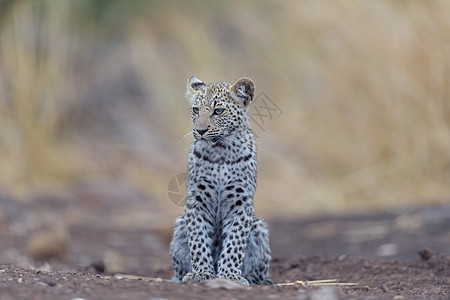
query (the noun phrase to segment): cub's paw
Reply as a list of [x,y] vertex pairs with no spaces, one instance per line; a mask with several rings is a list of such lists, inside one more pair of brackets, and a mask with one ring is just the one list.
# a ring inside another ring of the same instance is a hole
[[213,278],[213,274],[208,272],[189,272],[183,277],[182,282],[188,282],[199,283]]
[[248,280],[241,276],[233,275],[223,276],[219,275],[217,278],[227,279],[245,286],[249,286],[249,284]]

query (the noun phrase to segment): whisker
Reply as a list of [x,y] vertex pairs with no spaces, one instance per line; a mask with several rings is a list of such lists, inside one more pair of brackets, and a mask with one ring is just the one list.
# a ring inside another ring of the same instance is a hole
[[179,145],[188,135],[193,134],[193,131],[191,130],[183,136],[178,142]]

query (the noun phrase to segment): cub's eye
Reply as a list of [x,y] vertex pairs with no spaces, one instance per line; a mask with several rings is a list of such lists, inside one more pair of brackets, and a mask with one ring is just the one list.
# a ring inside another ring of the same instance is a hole
[[199,108],[197,107],[193,107],[192,110],[194,114],[199,114]]
[[214,109],[214,115],[219,115],[224,114],[222,113],[226,110],[223,108],[218,108]]

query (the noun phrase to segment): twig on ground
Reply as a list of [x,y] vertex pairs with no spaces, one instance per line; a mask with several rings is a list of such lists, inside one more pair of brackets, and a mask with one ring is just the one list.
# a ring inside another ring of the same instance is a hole
[[128,279],[139,280],[155,282],[173,282],[170,280],[160,278],[148,277],[126,274],[116,274],[112,277],[119,279],[124,279],[122,278]]
[[282,283],[276,285],[278,286],[352,286],[359,285],[359,283],[343,283],[337,282],[337,279],[326,279],[324,280],[303,281],[301,281],[301,280],[289,283]]

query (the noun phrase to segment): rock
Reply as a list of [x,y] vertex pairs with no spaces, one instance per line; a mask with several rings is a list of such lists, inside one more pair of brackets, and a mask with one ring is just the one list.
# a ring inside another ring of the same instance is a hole
[[398,244],[394,243],[387,243],[379,246],[376,250],[376,255],[380,257],[394,256],[395,255],[399,252],[399,248]]
[[343,260],[347,259],[347,255],[343,254],[344,255],[340,255],[338,258],[338,261],[345,261]]
[[337,287],[327,286],[329,287],[322,287],[317,290],[311,292],[310,299],[313,300],[338,300],[339,298],[339,291]]
[[46,280],[44,281],[48,286],[53,287],[55,287],[57,284],[57,282],[52,280]]
[[221,278],[217,278],[215,279],[209,280],[205,282],[205,286],[207,286],[214,289],[223,289],[230,290],[234,289],[243,288],[244,286],[236,282],[226,279]]
[[434,257],[436,257],[436,251],[430,248],[425,248],[423,249],[418,251],[418,255],[420,256],[422,260],[428,260]]
[[88,269],[91,268],[93,269],[95,273],[105,273],[106,269],[105,262],[104,264],[103,260],[99,260],[92,262],[88,267]]
[[120,272],[126,269],[126,257],[119,252],[118,251],[110,250],[106,250],[103,256],[103,260],[105,267],[105,269],[112,273]]
[[386,284],[382,284],[380,288],[383,292],[389,292],[390,290]]
[[362,291],[366,292],[370,290],[370,287],[368,286],[364,286],[360,288]]
[[58,224],[53,228],[45,230],[39,231],[33,234],[29,239],[26,246],[26,251],[29,257],[37,261],[46,261],[55,258],[61,260],[64,258],[67,252],[67,246],[69,241],[69,237],[64,225]]

